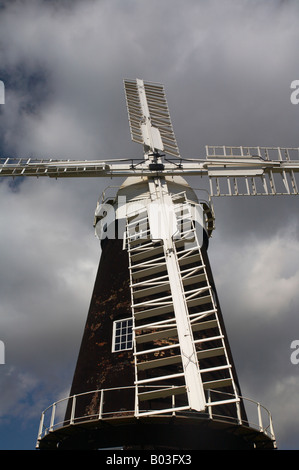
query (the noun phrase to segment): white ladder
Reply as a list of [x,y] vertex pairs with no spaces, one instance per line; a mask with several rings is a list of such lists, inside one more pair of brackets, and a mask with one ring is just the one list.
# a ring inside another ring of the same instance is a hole
[[[132,301],[136,397],[135,404],[135,416],[143,416],[187,410],[204,411],[207,403],[211,406],[239,401],[227,353],[223,334],[219,323],[217,309],[203,260],[200,246],[191,212],[191,206],[185,195],[173,196],[174,208],[179,229],[179,237],[172,239],[170,245],[162,241],[152,241],[148,213],[146,209],[127,217],[126,242],[129,258],[130,282]],[[182,326],[174,307],[179,301],[184,302],[186,314]],[[219,394],[210,393],[210,389],[217,390],[225,388],[230,394],[219,400]],[[191,336],[185,340],[182,334],[185,328],[190,330]],[[168,256],[173,256],[170,267]],[[176,272],[173,277],[173,265]]]

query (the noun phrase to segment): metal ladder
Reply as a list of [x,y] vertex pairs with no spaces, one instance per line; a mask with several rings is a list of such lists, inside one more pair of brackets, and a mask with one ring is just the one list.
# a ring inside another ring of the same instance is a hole
[[[191,206],[184,193],[172,197],[180,235],[171,241],[171,250],[175,260],[177,272],[180,283],[181,296],[186,307],[187,316],[184,320],[189,326],[192,332],[190,341],[195,355],[186,356],[182,347],[175,308],[173,279],[167,265],[167,255],[163,241],[158,242],[151,239],[147,209],[127,215],[126,242],[129,258],[130,282],[133,318],[135,378],[135,416],[145,416],[194,409],[204,411],[207,403],[209,407],[239,401],[226,349],[224,338],[218,318],[217,308],[204,263],[194,221],[192,215]],[[204,398],[204,405],[201,409],[192,406],[190,395],[190,387],[200,387]],[[186,369],[193,366],[194,385],[188,379]],[[222,397],[218,389],[231,393]]]

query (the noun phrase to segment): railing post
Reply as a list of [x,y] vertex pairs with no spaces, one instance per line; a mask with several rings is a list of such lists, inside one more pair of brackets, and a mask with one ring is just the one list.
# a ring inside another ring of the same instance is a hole
[[76,395],[74,395],[72,399],[72,407],[71,411],[70,424],[74,424],[75,415],[76,399]]
[[[172,398],[172,408],[175,408],[175,396],[173,393]],[[175,416],[175,411],[174,412],[173,410],[172,415]],[[174,385],[172,385],[173,390],[174,389]]]
[[271,437],[275,442],[275,437],[273,425],[272,418],[272,416],[269,411],[268,415],[269,413],[269,417],[270,429]]
[[213,419],[212,413],[211,398],[211,392],[208,388],[207,392],[208,394],[208,399],[207,403],[209,416],[210,419]]
[[56,403],[54,403],[52,407],[52,410],[50,422],[49,431],[53,431],[54,425],[55,415],[56,407]]
[[101,389],[100,400],[99,412],[98,419],[102,419],[103,407],[104,401],[103,396],[104,398],[104,391],[105,390]]
[[44,421],[44,419],[45,415],[43,411],[41,417],[40,422],[38,436],[38,440],[40,440],[42,436],[42,432]]
[[241,425],[242,425],[242,421],[241,410],[240,401],[237,401],[236,404],[237,416],[238,420],[238,424]]
[[263,430],[262,419],[261,411],[261,407],[260,403],[257,403],[258,415],[258,421],[259,429],[262,433]]

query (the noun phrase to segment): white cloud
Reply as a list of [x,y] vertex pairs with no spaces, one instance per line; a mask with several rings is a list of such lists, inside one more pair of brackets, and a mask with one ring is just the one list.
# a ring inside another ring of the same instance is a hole
[[[299,251],[298,242],[291,230],[286,229],[273,236],[263,239],[256,237],[245,237],[242,244],[236,247],[231,245],[225,240],[223,242],[226,259],[214,267],[217,273],[218,289],[224,292],[232,292],[231,296],[245,314],[256,315],[262,315],[270,320],[272,316],[279,315],[290,308],[294,300],[298,300],[299,270]],[[215,261],[215,265],[218,256],[214,253]]]

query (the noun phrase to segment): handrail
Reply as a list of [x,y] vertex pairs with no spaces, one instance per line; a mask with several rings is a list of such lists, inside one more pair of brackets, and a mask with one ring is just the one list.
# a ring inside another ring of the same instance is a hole
[[[111,411],[105,411],[105,407],[104,394],[122,390],[132,389],[132,402],[134,396],[135,386],[128,386],[126,387],[118,387],[89,391],[63,398],[55,402],[44,410],[41,415],[37,441],[37,448],[39,444],[39,441],[50,433],[67,425],[74,425],[77,421],[102,420],[112,417],[116,415],[125,417],[129,416],[134,417],[134,409],[125,409],[120,406],[119,409]],[[271,414],[267,408],[254,400],[245,397],[239,396],[239,400],[235,402],[237,418],[234,418],[238,424],[248,426],[259,431],[268,437],[275,443],[275,438]],[[89,415],[76,416],[76,407],[79,398],[88,395],[93,395],[99,393],[99,405],[96,413]],[[241,416],[240,405],[241,400],[244,404],[247,402],[256,406],[257,422],[252,422],[250,419],[246,420]],[[214,413],[213,408],[213,402],[207,402],[207,417],[211,419],[226,420],[233,417]],[[171,414],[180,416],[182,414],[171,410],[171,406],[167,413],[161,411],[161,415]],[[226,396],[231,394],[221,392],[218,390],[208,390],[207,393],[218,393]],[[187,409],[183,412],[194,418],[197,414]],[[68,404],[70,411],[69,418],[65,419],[65,411]],[[59,406],[64,404],[63,417],[59,411]],[[263,411],[266,415],[267,423],[262,416]],[[172,400],[172,408],[176,407],[173,399]],[[163,388],[160,386],[151,386],[151,388]],[[199,419],[203,416],[201,412],[198,417]]]

